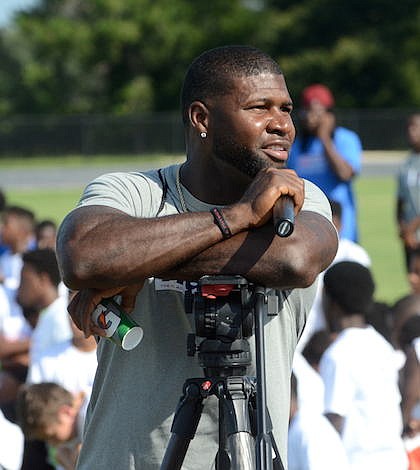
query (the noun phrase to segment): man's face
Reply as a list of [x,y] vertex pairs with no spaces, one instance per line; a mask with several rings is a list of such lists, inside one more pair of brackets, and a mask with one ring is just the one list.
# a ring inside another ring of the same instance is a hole
[[3,242],[7,245],[12,245],[19,238],[21,231],[21,226],[19,222],[18,218],[11,214],[8,214],[4,216],[2,223],[2,227],[1,231],[2,237]]
[[39,305],[39,300],[40,296],[43,291],[44,287],[45,276],[36,272],[34,268],[30,264],[26,263],[22,266],[21,275],[21,279],[17,294],[17,300],[20,305],[25,308],[33,308],[37,309]]
[[309,103],[308,106],[301,111],[301,116],[302,124],[305,130],[311,134],[315,134],[320,125],[322,119],[327,110],[320,102],[315,100]]
[[75,433],[75,429],[76,415],[74,411],[71,407],[67,406],[63,406],[58,413],[56,422],[48,426],[44,433],[44,438],[50,445],[55,446],[66,443],[74,437]]
[[55,250],[56,242],[56,231],[54,227],[49,226],[45,226],[40,232],[38,235],[37,244],[38,244],[38,248],[42,249],[49,248],[53,250]]
[[410,118],[407,131],[408,133],[408,139],[410,144],[416,151],[420,151],[420,116],[417,115]]
[[295,137],[295,128],[291,118],[292,104],[283,75],[269,74],[262,74],[257,76],[237,78],[233,79],[233,89],[229,94],[210,100],[206,103],[210,111],[209,118],[209,135],[213,140],[213,153],[216,157],[228,163],[252,179],[262,169],[268,167],[284,168],[287,160],[290,149]]

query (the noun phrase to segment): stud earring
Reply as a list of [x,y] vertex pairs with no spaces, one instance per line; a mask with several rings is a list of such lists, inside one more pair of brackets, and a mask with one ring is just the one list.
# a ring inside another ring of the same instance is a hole
[[207,133],[205,132],[201,132],[200,135],[200,137],[204,139],[205,138],[207,137]]

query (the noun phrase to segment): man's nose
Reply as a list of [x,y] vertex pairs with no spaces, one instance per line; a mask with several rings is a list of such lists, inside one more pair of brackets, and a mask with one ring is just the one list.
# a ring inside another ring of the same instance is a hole
[[273,133],[277,133],[283,135],[287,134],[294,131],[294,125],[290,114],[285,112],[281,110],[274,109],[271,114],[271,117],[267,126],[267,131]]

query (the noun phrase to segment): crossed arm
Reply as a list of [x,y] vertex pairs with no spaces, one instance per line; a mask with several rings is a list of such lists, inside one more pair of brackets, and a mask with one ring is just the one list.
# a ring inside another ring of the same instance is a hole
[[151,276],[182,279],[194,279],[205,274],[240,274],[263,285],[281,287],[304,287],[311,284],[319,272],[326,268],[334,256],[337,244],[336,233],[331,223],[322,216],[313,212],[303,211],[297,216],[294,234],[289,239],[277,238],[271,225],[267,224],[257,229],[239,232],[229,240],[224,240],[210,213],[189,213],[153,219],[138,219],[104,206],[90,206],[77,209],[66,219],[58,238],[58,250],[65,282],[70,287],[77,290],[84,288],[105,289],[133,284]]
[[[239,274],[258,284],[282,288],[305,287],[311,284],[319,273],[329,265],[335,255],[337,247],[337,235],[334,227],[325,217],[313,212],[301,211],[304,197],[303,181],[287,170],[268,170],[260,173],[238,203],[223,208],[223,214],[233,235],[230,239],[225,240],[211,213],[207,212],[186,213],[156,218],[137,218],[105,206],[92,206],[80,207],[67,216],[60,228],[57,240],[57,253],[64,280],[68,287],[81,291],[75,298],[73,305],[78,305],[77,310],[91,311],[102,298],[122,293],[123,307],[130,311],[134,305],[135,296],[146,278],[153,277],[184,280],[196,279],[206,274]],[[289,238],[283,239],[275,235],[271,220],[273,203],[283,194],[289,194],[294,198],[296,214],[295,230]],[[87,333],[92,332],[88,315],[84,314],[83,324],[73,315],[74,321]]]

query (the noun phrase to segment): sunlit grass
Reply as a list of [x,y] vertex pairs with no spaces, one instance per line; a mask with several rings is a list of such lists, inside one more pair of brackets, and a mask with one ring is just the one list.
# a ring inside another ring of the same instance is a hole
[[396,183],[394,177],[372,178],[361,177],[356,182],[356,189],[359,211],[360,242],[370,254],[372,261],[372,268],[377,286],[376,293],[378,300],[393,302],[398,298],[408,292],[408,288],[403,257],[403,252],[397,231],[395,219],[395,207]]

